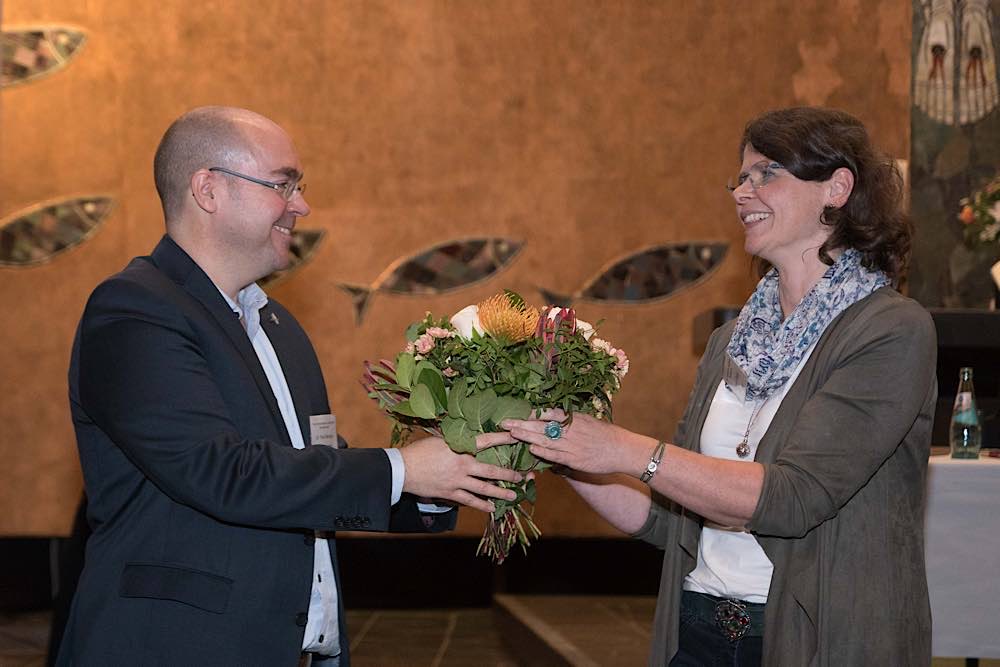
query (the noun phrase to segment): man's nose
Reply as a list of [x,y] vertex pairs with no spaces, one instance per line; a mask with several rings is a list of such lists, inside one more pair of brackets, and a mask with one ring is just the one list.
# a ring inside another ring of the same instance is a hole
[[311,208],[307,202],[302,192],[296,191],[288,202],[288,210],[299,217],[305,217],[311,212]]

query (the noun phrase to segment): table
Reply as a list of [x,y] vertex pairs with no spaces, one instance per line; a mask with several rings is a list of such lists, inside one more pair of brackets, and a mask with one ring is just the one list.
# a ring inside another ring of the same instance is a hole
[[947,455],[930,456],[928,472],[928,493],[926,517],[926,565],[932,616],[932,652],[933,656],[1000,658],[1000,458],[981,457],[977,460],[952,459]]

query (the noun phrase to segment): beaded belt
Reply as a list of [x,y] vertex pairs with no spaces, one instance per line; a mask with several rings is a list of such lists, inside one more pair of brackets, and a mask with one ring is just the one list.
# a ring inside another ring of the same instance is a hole
[[694,591],[683,591],[681,604],[682,608],[694,613],[698,618],[710,624],[715,624],[729,641],[734,642],[744,637],[761,637],[764,633],[764,604],[748,602],[741,600],[722,598]]

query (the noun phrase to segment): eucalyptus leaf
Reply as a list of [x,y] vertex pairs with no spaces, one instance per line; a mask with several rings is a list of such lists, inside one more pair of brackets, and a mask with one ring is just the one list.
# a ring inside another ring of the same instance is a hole
[[489,464],[498,466],[502,465],[495,447],[480,450],[475,457],[478,461]]
[[425,419],[434,419],[438,415],[436,405],[430,389],[425,384],[416,384],[413,388],[409,401],[411,410],[417,417]]
[[490,420],[497,403],[497,397],[495,393],[492,389],[487,389],[471,394],[465,398],[461,405],[462,412],[466,420],[473,429],[482,433],[484,423]]
[[408,399],[407,401],[403,401],[391,407],[391,411],[404,416],[413,417],[419,417],[414,411]]
[[406,388],[410,388],[416,363],[413,354],[403,352],[398,355],[396,362],[396,380],[399,385]]
[[528,401],[507,396],[497,398],[496,408],[495,406],[491,419],[498,427],[504,419],[517,419],[521,420],[528,419],[531,413],[531,406]]
[[537,491],[534,479],[529,479],[525,485],[525,496],[529,503],[535,504],[537,497]]
[[523,445],[520,449],[515,461],[514,468],[515,470],[524,471],[534,469],[539,461],[530,451],[528,445]]
[[441,423],[442,433],[446,442],[452,450],[461,453],[476,453],[476,448],[475,433],[469,428],[469,424],[463,419],[456,419],[449,417],[445,417]]
[[436,406],[435,414],[439,411],[445,410],[447,406],[447,395],[442,374],[435,367],[425,367],[420,370],[416,378],[415,384],[425,386],[429,389],[431,395],[435,402]]
[[460,419],[464,417],[461,407],[462,402],[467,394],[468,387],[468,383],[465,378],[461,378],[453,383],[447,394],[447,407],[448,415],[454,419]]

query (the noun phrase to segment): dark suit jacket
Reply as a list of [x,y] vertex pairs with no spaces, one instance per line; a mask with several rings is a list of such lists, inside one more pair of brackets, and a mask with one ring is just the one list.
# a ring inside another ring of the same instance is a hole
[[[262,367],[242,326],[210,279],[174,241],[165,236],[150,256],[138,258],[95,290],[85,309],[74,345],[69,379],[71,404],[93,531],[58,662],[64,665],[296,665],[300,651],[310,598],[315,530],[441,530],[453,527],[456,511],[424,519],[409,496],[390,508],[391,469],[385,453],[376,449],[293,448]],[[330,413],[321,369],[307,335],[288,312],[272,299],[261,312],[261,322],[276,352],[292,395],[305,442],[310,443],[309,415]],[[349,664],[343,610],[340,606],[342,664]]]

